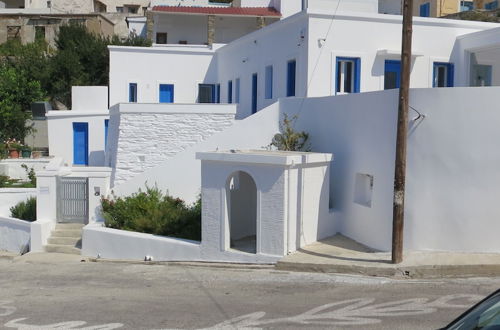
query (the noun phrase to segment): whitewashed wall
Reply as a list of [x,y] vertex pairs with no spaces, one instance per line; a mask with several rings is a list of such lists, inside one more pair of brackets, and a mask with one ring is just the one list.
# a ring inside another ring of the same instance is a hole
[[409,134],[408,150],[406,222],[405,227],[406,246],[413,249],[446,250],[474,252],[500,252],[498,233],[500,229],[498,201],[500,197],[498,164],[500,160],[500,153],[498,149],[500,113],[498,106],[499,87],[413,90],[410,98],[412,106],[428,116],[413,127]]
[[190,202],[194,202],[200,193],[201,181],[201,171],[200,162],[194,158],[197,151],[205,151],[239,149],[258,149],[269,145],[273,137],[279,130],[279,105],[275,104],[260,112],[243,120],[234,122],[234,124],[223,131],[210,137],[204,141],[191,146],[157,166],[148,170],[141,174],[129,179],[121,184],[114,187],[114,192],[118,195],[129,195],[144,188],[146,182],[150,185],[156,184],[161,189]]
[[82,255],[90,257],[97,257],[111,259],[144,260],[146,256],[151,256],[153,261],[197,261],[201,260],[199,242],[134,232],[105,228],[102,223],[84,226],[82,241]]
[[69,166],[73,164],[73,122],[83,122],[88,123],[89,131],[89,166],[103,166],[105,158],[104,150],[105,140],[105,120],[109,118],[109,113],[107,110],[101,111],[82,111],[71,110],[67,111],[49,111],[47,115],[49,142],[49,152],[51,156],[62,157]]
[[36,171],[43,169],[49,162],[51,160],[47,158],[34,159],[30,158],[20,158],[18,159],[4,159],[0,161],[0,175],[4,175],[8,176],[13,179],[28,180],[27,172],[22,166],[23,164],[28,167],[28,171],[32,168]]
[[30,197],[36,196],[36,188],[0,188],[0,216],[6,217],[10,217],[10,208],[14,206],[20,202],[25,201]]
[[[395,137],[397,114],[397,90],[356,94],[333,97],[298,99],[282,99],[281,110],[292,115],[297,113],[296,129],[310,133],[310,141],[313,151],[331,153],[335,155],[330,174],[330,205],[333,210],[338,231],[345,235],[374,248],[386,250],[390,247],[392,228],[392,195],[393,189]],[[374,179],[372,202],[370,208],[356,201],[355,189],[357,173],[372,175]]]
[[[436,250],[478,252],[500,252],[496,233],[500,230],[497,219],[500,215],[495,202],[499,197],[497,164],[500,158],[495,142],[500,138],[496,123],[500,120],[496,103],[500,87],[483,88],[451,88],[417,89],[411,91],[410,105],[427,116],[416,121],[417,113],[410,110],[410,129],[408,143],[407,177],[405,213],[405,250]],[[309,131],[314,151],[334,153],[336,157],[331,170],[331,203],[341,233],[371,247],[387,251],[391,248],[393,186],[397,111],[397,90],[343,96],[305,99],[303,103],[293,99],[283,100],[281,107],[284,112],[299,113],[297,128]],[[373,175],[373,186],[369,205],[358,200],[356,189],[358,175]]]
[[[349,57],[359,57],[361,61],[361,75],[360,88],[361,92],[368,91],[384,90],[384,64],[386,59],[399,59],[401,46],[401,16],[339,13],[330,28],[331,16],[312,12],[309,26],[308,81],[310,81],[307,96],[325,96],[334,94],[335,60],[336,56]],[[432,87],[433,69],[433,62],[458,62],[457,58],[457,37],[469,33],[495,28],[498,24],[490,23],[414,17],[412,50],[414,55],[411,76],[411,88],[418,88]],[[457,63],[455,71],[457,86],[460,81],[460,73],[468,69]],[[328,30],[331,30],[325,42],[319,40],[326,37]]]
[[177,104],[121,104],[111,110],[112,114],[110,124],[110,152],[106,164],[112,164],[113,170],[113,186],[118,185],[131,178],[151,168],[155,167],[190,146],[202,141],[232,125],[236,111],[236,105],[210,104],[187,105]]
[[30,222],[12,218],[0,216],[0,251],[6,251],[16,253],[25,253],[29,251],[30,237]]
[[[266,28],[247,35],[225,46],[217,51],[218,71],[217,79],[221,84],[221,100],[226,103],[228,96],[228,81],[233,80],[233,95],[236,95],[236,79],[240,78],[240,99],[237,118],[243,118],[251,115],[252,89],[252,77],[253,73],[258,73],[257,108],[262,109],[275,102],[281,97],[286,97],[286,88],[287,64],[289,60],[295,59],[297,64],[296,89],[296,96],[303,96],[305,91],[307,72],[307,43],[305,39],[307,35],[307,15],[296,15]],[[273,65],[274,78],[273,83],[273,97],[265,100],[265,66]],[[233,102],[237,98],[233,96]]]
[[[137,103],[159,103],[159,84],[174,84],[174,103],[196,103],[198,96],[198,84],[204,82],[215,83],[215,62],[212,62],[214,51],[206,46],[186,46],[139,47],[123,47],[109,46],[110,56],[110,106],[120,103],[129,102],[129,83],[137,83]],[[129,65],[135,63],[141,65]]]

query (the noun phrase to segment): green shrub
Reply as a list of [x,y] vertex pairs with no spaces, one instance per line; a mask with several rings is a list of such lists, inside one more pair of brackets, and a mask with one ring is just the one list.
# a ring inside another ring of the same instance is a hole
[[303,131],[299,132],[294,130],[294,124],[298,117],[295,115],[290,119],[287,114],[284,114],[283,120],[280,124],[280,133],[276,134],[273,138],[270,146],[274,147],[281,151],[304,151],[308,152],[312,149],[308,142],[309,134]]
[[36,197],[31,197],[24,201],[20,202],[16,205],[10,208],[11,216],[11,217],[23,220],[30,221],[36,221]]
[[190,206],[185,204],[183,200],[162,193],[159,189],[147,187],[145,192],[140,191],[130,196],[124,197],[101,198],[102,213],[105,220],[106,227],[152,234],[164,236],[168,236],[193,240],[201,240],[201,200]]

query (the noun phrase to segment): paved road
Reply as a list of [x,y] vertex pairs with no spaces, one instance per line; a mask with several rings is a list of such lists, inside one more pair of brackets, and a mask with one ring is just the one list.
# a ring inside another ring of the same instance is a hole
[[227,329],[435,329],[446,324],[469,305],[500,286],[500,279],[433,280],[429,281],[395,280],[325,274],[292,273],[267,269],[223,269],[187,266],[75,262],[43,263],[29,263],[18,261],[0,260],[0,329],[7,329],[199,329],[204,328]]

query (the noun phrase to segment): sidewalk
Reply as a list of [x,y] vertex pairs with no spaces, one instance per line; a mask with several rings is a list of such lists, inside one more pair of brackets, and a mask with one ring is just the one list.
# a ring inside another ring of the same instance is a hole
[[420,278],[453,277],[467,277],[500,276],[500,254],[464,253],[439,252],[427,251],[409,252],[404,254],[403,263],[395,265],[391,263],[391,252],[377,252],[342,235],[336,235],[322,241],[307,246],[294,253],[287,256],[280,260],[276,266],[277,269],[284,270],[311,272],[340,273],[356,274],[374,276]]

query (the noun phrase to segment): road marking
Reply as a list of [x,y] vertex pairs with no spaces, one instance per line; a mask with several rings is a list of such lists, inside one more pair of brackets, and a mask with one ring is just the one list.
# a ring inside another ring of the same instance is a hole
[[7,316],[13,314],[16,310],[17,309],[13,306],[9,306],[12,304],[12,301],[4,301],[0,300],[0,317]]
[[119,328],[124,326],[122,323],[111,323],[107,324],[84,327],[88,322],[82,321],[74,321],[58,323],[46,325],[33,325],[20,323],[28,318],[18,318],[10,321],[4,324],[5,327],[23,330],[55,330],[59,329],[62,330],[67,329],[90,330],[110,330]]
[[[389,317],[414,316],[434,313],[439,309],[464,309],[483,298],[482,296],[469,294],[454,294],[441,297],[432,301],[427,298],[414,298],[381,303],[375,303],[375,298],[362,298],[345,300],[331,303],[316,307],[296,316],[271,319],[264,319],[267,313],[262,311],[235,317],[208,328],[198,329],[201,330],[248,329],[262,329],[267,326],[279,324],[308,325],[331,326],[355,326],[382,323],[382,318]],[[73,321],[43,325],[38,325],[22,323],[29,318],[19,318],[6,322],[4,327],[22,330],[55,330],[59,329],[88,330],[110,330],[124,327],[123,323],[112,323],[90,326],[84,321]],[[0,316],[7,316],[13,314],[16,310],[11,301],[0,301]]]

